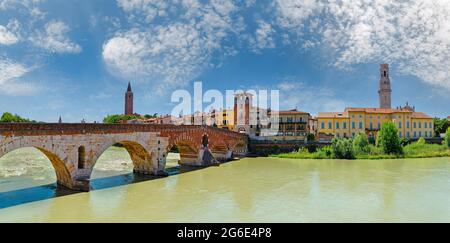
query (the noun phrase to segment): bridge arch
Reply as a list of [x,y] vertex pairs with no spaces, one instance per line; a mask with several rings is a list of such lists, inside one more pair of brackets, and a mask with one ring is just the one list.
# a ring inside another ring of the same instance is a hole
[[180,154],[180,164],[187,164],[197,160],[198,158],[199,149],[193,138],[189,137],[185,138],[182,138],[181,136],[174,139],[170,142],[168,148],[167,146],[164,157],[165,156],[175,147],[178,149],[178,153]]
[[45,148],[39,146],[26,145],[22,146],[14,146],[6,148],[4,146],[0,146],[0,158],[12,152],[22,149],[29,148],[33,148],[42,153],[51,163],[55,173],[57,181],[57,184],[69,188],[73,188],[74,184],[73,177],[72,177],[69,169],[66,165],[64,161],[55,153]]
[[91,161],[90,169],[92,170],[95,166],[101,155],[105,153],[105,151],[114,146],[118,145],[124,148],[128,153],[133,163],[133,171],[136,173],[146,174],[150,174],[158,170],[158,165],[155,157],[152,151],[144,145],[138,142],[134,141],[125,140],[121,141],[122,140],[118,140],[103,145],[95,154],[90,161]]

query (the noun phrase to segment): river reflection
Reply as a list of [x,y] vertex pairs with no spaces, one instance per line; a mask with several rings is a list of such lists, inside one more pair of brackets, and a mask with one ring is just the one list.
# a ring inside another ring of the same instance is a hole
[[309,160],[289,160],[270,158],[250,158],[214,167],[171,176],[166,178],[113,187],[107,187],[87,193],[81,193],[0,209],[0,221],[7,222],[147,222],[330,222],[450,222],[450,158],[405,160],[361,161]]

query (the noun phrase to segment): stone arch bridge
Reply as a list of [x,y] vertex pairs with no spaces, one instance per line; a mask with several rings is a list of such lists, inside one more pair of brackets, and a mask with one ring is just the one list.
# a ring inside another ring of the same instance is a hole
[[73,190],[88,191],[90,187],[89,183],[91,174],[97,160],[110,146],[121,144],[129,153],[134,165],[134,172],[138,173],[161,176],[165,175],[166,156],[172,148],[177,147],[181,157],[180,164],[191,166],[206,166],[215,165],[231,159],[235,156],[241,157],[245,156],[248,150],[248,136],[226,130],[204,126],[147,125],[126,124],[122,125],[88,124],[0,124],[0,157],[16,149],[28,147],[33,147],[41,151],[51,162],[55,170],[58,184]]

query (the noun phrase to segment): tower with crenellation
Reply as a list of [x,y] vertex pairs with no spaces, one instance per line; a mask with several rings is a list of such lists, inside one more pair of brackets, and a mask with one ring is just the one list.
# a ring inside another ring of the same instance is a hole
[[379,96],[380,108],[386,109],[390,109],[392,108],[391,97],[392,93],[389,69],[389,64],[381,64],[380,67],[380,73],[379,92]]

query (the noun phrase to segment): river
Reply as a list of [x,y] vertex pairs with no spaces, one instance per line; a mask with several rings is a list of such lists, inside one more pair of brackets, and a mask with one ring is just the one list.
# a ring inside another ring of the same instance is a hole
[[0,158],[0,222],[450,222],[450,158],[366,161],[312,160],[296,160],[269,158],[248,158],[214,167],[182,173],[175,167],[179,156],[171,154],[169,165],[172,176],[166,178],[147,180],[137,179],[131,174],[132,164],[125,150],[111,147],[100,159],[95,168],[93,184],[94,190],[88,193],[71,193],[54,189],[55,176],[50,162],[35,149],[22,149]]

